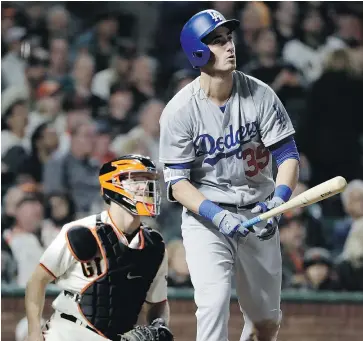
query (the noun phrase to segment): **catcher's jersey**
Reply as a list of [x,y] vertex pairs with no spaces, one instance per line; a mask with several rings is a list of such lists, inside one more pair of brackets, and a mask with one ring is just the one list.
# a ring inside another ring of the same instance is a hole
[[[80,225],[95,229],[96,223],[96,214],[64,225],[58,236],[57,236],[41,257],[40,262],[41,266],[55,277],[55,283],[62,289],[76,293],[80,293],[82,289],[104,272],[105,268],[104,260],[99,256],[92,261],[87,263],[81,263],[74,258],[68,246],[66,238],[66,231],[71,227],[75,225]],[[165,251],[164,258],[149,290],[145,301],[153,303],[163,301],[167,299],[167,255]],[[65,296],[62,291],[58,296],[53,303],[53,308],[61,312],[73,315],[86,322],[83,317],[78,311],[77,303],[68,297]],[[101,216],[102,222],[109,224],[113,227],[119,239],[131,248],[143,248],[144,244],[144,239],[142,230],[134,237],[132,241],[128,244],[127,240],[115,226],[107,211],[102,211]],[[135,278],[137,278],[137,274],[128,274],[128,279],[132,281]]]
[[291,135],[295,132],[290,119],[284,107],[272,89],[264,83],[239,71],[233,71],[233,90],[224,112],[206,96],[200,85],[200,76],[176,94],[163,111],[160,121],[160,162],[167,164],[176,164],[192,162],[191,171],[191,183],[209,199],[215,202],[245,205],[263,200],[274,191],[274,183],[272,171],[272,158],[268,147]]

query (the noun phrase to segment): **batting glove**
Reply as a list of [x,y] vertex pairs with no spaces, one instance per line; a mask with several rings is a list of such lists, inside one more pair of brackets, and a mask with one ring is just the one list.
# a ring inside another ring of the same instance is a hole
[[250,232],[256,232],[252,227],[246,228],[242,227],[243,217],[237,214],[232,213],[227,210],[223,210],[215,215],[212,221],[213,221],[214,225],[218,227],[220,232],[227,236],[232,237],[238,232],[244,237]]
[[[267,240],[271,239],[276,232],[281,215],[278,215],[267,220],[267,224],[260,232],[257,236],[260,240]],[[285,203],[285,201],[279,197],[275,196],[277,197],[274,197],[270,200],[265,202],[261,202],[256,205],[251,211],[251,213],[255,214],[259,214],[264,213],[268,211]]]

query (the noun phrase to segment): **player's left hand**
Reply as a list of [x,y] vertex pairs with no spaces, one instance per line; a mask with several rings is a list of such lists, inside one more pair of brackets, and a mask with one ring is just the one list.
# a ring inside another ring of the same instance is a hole
[[[282,215],[278,215],[267,220],[267,224],[257,235],[257,237],[261,240],[267,240],[272,238],[275,233],[278,226],[278,223]],[[261,202],[256,205],[251,211],[251,213],[255,214],[259,214],[264,213],[268,211],[285,203],[285,201],[279,197],[273,197],[272,199],[265,202]]]

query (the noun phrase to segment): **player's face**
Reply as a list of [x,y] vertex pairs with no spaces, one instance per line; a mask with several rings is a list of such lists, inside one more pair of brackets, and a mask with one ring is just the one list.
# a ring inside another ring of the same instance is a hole
[[133,194],[135,199],[145,202],[151,201],[155,193],[152,193],[156,190],[149,184],[154,180],[158,181],[157,175],[148,174],[143,175],[130,175],[129,178],[122,181],[122,185],[124,189],[128,192]]
[[236,69],[236,64],[235,47],[232,36],[232,32],[226,27],[220,27],[207,36],[206,42],[211,52],[211,57],[209,63],[205,66],[206,71],[223,72],[230,72]]

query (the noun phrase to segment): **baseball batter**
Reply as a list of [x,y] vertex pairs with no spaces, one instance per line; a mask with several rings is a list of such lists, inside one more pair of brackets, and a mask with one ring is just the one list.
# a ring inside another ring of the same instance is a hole
[[[185,25],[181,33],[181,45],[192,66],[200,69],[201,76],[185,87],[168,103],[161,117],[160,160],[165,165],[164,176],[168,186],[168,199],[180,202],[184,207],[182,215],[182,232],[188,266],[195,291],[197,326],[197,341],[224,341],[228,339],[227,331],[232,272],[235,274],[237,295],[245,322],[240,341],[252,340],[269,341],[276,339],[281,318],[280,305],[281,259],[277,227],[279,216],[255,227],[250,231],[240,225],[245,220],[288,201],[298,179],[299,157],[293,137],[294,130],[285,109],[272,89],[264,83],[236,70],[236,57],[232,34],[240,22],[236,20],[227,20],[217,11],[207,10],[194,15]],[[273,179],[272,166],[273,157],[276,161],[278,168],[276,183]]]
[[[135,155],[128,155],[102,165],[100,172],[100,181],[104,199],[110,206],[109,210],[64,225],[59,234],[40,259],[40,264],[29,281],[26,292],[26,309],[29,326],[28,341],[47,341],[93,341],[109,339],[115,341],[173,341],[173,336],[165,325],[169,320],[169,308],[167,300],[167,259],[164,243],[160,234],[140,224],[140,216],[155,216],[159,213],[160,197],[157,172],[153,162],[148,158]],[[43,308],[46,285],[53,280],[63,290],[53,303],[54,313],[42,331],[40,323]],[[144,302],[149,326],[134,328]]]

